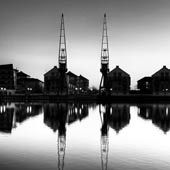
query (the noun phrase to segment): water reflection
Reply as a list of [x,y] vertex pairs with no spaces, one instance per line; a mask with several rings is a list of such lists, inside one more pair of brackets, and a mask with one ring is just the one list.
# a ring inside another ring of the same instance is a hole
[[88,105],[86,104],[75,103],[68,106],[70,106],[69,108],[68,119],[68,123],[69,125],[73,123],[78,120],[80,121],[86,117],[88,116]]
[[101,117],[102,125],[102,130],[101,128],[102,134],[107,134],[108,132],[108,128],[110,127],[116,131],[116,133],[119,133],[119,131],[129,124],[130,118],[130,106],[127,104],[109,104],[102,106],[100,104],[99,108],[99,112]]
[[[11,160],[16,161],[15,166],[19,167],[18,160],[22,160],[22,155],[29,156],[30,161],[35,163],[33,159],[39,158],[40,160],[36,167],[44,163],[44,169],[48,169],[49,164],[52,165],[51,169],[65,170],[78,169],[85,169],[90,170],[94,166],[93,170],[98,169],[104,170],[111,169],[125,169],[126,166],[128,170],[133,169],[137,166],[141,168],[141,170],[154,169],[154,165],[151,165],[152,159],[154,163],[158,161],[156,155],[162,153],[161,158],[165,160],[169,163],[166,167],[170,167],[170,163],[168,159],[169,154],[168,149],[162,150],[163,146],[168,143],[168,135],[161,134],[159,128],[153,128],[154,126],[159,127],[165,134],[170,128],[170,104],[141,104],[137,105],[121,104],[108,104],[102,105],[79,103],[67,103],[45,104],[17,103],[0,103],[0,132],[7,133],[11,133],[13,128],[16,128],[12,135],[0,135],[1,142],[0,149],[4,151],[0,155],[5,161],[11,154],[16,155],[15,150],[12,146],[22,146],[23,141],[23,150],[19,150],[18,152],[21,156],[15,160],[11,155]],[[25,125],[25,121],[28,123],[17,131],[17,128],[21,123]],[[152,122],[148,127],[142,119]],[[43,112],[32,121],[32,119],[27,120]],[[34,163],[31,168],[35,170]],[[159,140],[159,144],[154,142],[158,140]],[[25,134],[25,130],[30,133]],[[12,140],[15,144],[10,144]],[[25,144],[29,146],[27,150]],[[163,156],[165,153],[167,158],[167,159]],[[12,149],[8,150],[9,145]],[[0,167],[3,165],[0,161]],[[8,163],[4,166],[8,167]],[[161,170],[168,168],[160,168]],[[37,128],[35,134],[35,127]],[[55,133],[49,133],[49,131],[53,132]],[[152,132],[153,136],[150,135]],[[29,143],[34,143],[34,145]]]
[[0,107],[0,132],[9,133],[11,133],[13,125],[13,118],[14,112],[14,108],[7,107],[6,104],[1,104]]
[[170,105],[168,104],[153,104],[151,105],[139,105],[138,108],[138,115],[144,119],[147,120],[152,120],[152,123],[156,126],[160,128],[164,133],[168,132],[170,129]]
[[13,128],[15,128],[17,127],[17,123],[20,123],[26,120],[28,118],[37,115],[42,112],[42,105],[38,104],[22,104],[6,103],[4,104],[0,104],[0,132],[7,133],[11,133]]
[[64,134],[65,134],[66,131],[65,126],[67,120],[68,108],[68,104],[64,103],[59,103],[61,104],[48,104],[44,105],[44,123],[49,127],[55,132],[57,131],[55,130],[59,130],[59,133]]
[[59,170],[63,170],[64,166],[65,149],[66,147],[66,127],[68,111],[68,104],[64,103],[61,103],[57,104],[46,104],[44,107],[44,123],[49,127],[55,132],[58,130],[58,139],[57,143],[58,149],[58,168]]
[[109,127],[110,127],[116,131],[117,133],[127,125],[129,124],[130,118],[130,108],[128,104],[107,104],[105,105],[99,105],[99,111],[102,125],[101,130],[101,162],[102,170],[107,170],[108,159],[109,143],[109,133],[108,135]]
[[16,118],[16,122],[22,123],[24,121],[29,118],[37,115],[41,113],[42,111],[42,106],[41,104],[37,104],[23,103],[25,104],[18,103],[20,104],[15,104],[14,108],[15,106]]
[[58,103],[56,104],[46,104],[44,107],[44,123],[49,127],[55,132],[58,130],[58,144],[57,142],[58,148],[58,168],[59,170],[63,170],[64,168],[64,163],[66,144],[66,124],[70,125],[78,120],[80,121],[86,117],[88,116],[88,106],[87,104],[75,103],[70,104],[64,103]]

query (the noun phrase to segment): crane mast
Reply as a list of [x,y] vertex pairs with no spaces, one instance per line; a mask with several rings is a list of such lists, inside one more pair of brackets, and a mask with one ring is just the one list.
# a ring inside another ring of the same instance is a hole
[[60,69],[66,72],[67,70],[67,55],[66,44],[65,29],[64,20],[64,16],[62,13],[61,20],[60,34],[59,49],[59,59],[58,57],[59,61],[58,59],[59,65],[59,69]]
[[59,54],[58,59],[59,69],[60,75],[59,88],[59,92],[62,96],[64,94],[65,96],[68,92],[68,85],[66,73],[67,71],[67,57],[66,42],[65,29],[64,20],[64,16],[62,13],[61,20],[60,34],[59,47]]
[[109,71],[109,52],[108,41],[107,26],[106,14],[104,14],[103,25],[102,39],[101,54],[101,67],[100,71],[102,74],[99,90],[100,90],[100,92],[108,90],[107,89],[107,75]]

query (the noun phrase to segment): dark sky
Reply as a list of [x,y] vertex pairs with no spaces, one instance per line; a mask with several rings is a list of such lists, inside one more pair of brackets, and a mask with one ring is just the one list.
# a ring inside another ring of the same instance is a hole
[[60,22],[62,12],[64,13],[65,21],[68,61],[68,69],[72,71],[76,74],[81,74],[90,79],[90,85],[99,86],[101,76],[100,71],[100,59],[101,41],[103,16],[106,11],[107,16],[109,41],[110,61],[110,71],[118,65],[132,76],[132,87],[134,87],[137,80],[145,76],[150,76],[164,65],[170,68],[170,0],[85,0],[10,0],[0,0],[0,64],[13,63],[15,67],[33,76],[43,80],[43,74],[53,67],[54,65],[58,65],[58,49]]

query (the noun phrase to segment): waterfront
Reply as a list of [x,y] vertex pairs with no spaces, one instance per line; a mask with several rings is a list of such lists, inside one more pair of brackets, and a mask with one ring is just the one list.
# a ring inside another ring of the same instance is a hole
[[161,170],[170,168],[170,162],[169,158],[170,154],[170,136],[169,132],[170,126],[170,104],[108,104],[104,105],[75,103],[41,104],[19,103],[0,104],[0,159],[0,169],[38,169],[79,170],[87,170],[108,169],[120,170],[124,169],[129,170]]

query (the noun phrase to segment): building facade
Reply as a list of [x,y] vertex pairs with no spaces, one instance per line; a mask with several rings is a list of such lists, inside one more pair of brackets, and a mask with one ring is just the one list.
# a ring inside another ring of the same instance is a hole
[[68,93],[71,94],[75,94],[77,87],[77,77],[79,77],[70,71],[67,73],[68,87]]
[[116,68],[112,70],[112,71],[108,73],[107,78],[107,86],[110,94],[112,95],[116,94],[114,95],[123,94],[128,94],[130,89],[130,75],[124,71],[118,66],[116,66]]
[[[51,70],[44,74],[44,92],[47,94],[65,95],[69,94],[68,93],[68,84],[67,79],[63,79],[62,76],[63,76],[60,71],[57,67],[58,66],[54,66]],[[63,75],[66,76],[68,75]],[[66,81],[63,81],[64,80]]]
[[151,94],[152,92],[152,78],[150,77],[145,77],[137,81],[137,87],[140,91],[140,93],[145,94]]
[[32,94],[39,93],[43,93],[44,83],[38,79],[34,78],[23,78],[18,80],[17,93]]
[[21,71],[17,71],[17,84],[16,93],[25,94],[41,93],[43,93],[44,83],[40,80],[35,78],[31,78],[30,75],[27,74]]
[[17,77],[16,72],[17,74],[17,70],[13,69],[13,64],[7,64],[5,65],[0,65],[0,89],[1,93],[11,94],[15,93],[16,85],[17,85],[16,83]]
[[17,71],[17,81],[21,79],[30,78],[30,75],[27,74],[21,71]]
[[16,93],[25,93],[27,91],[26,88],[25,83],[25,79],[30,78],[30,76],[25,73],[21,71],[17,71],[17,84]]
[[[88,91],[89,84],[89,80],[82,76],[83,75],[78,76],[70,71],[66,73],[66,81],[64,85],[64,93],[61,94],[78,94],[85,92],[87,89]],[[55,65],[55,67],[46,73],[44,75],[44,92],[47,94],[60,94],[62,84],[61,83],[61,75],[59,70]]]
[[44,92],[50,94],[59,94],[59,90],[60,86],[59,88],[60,82],[60,74],[59,70],[55,65],[54,68],[53,68],[46,73],[44,75]]
[[77,75],[69,71],[67,74],[68,84],[69,89],[67,90],[69,90],[69,94],[84,94],[88,91],[89,87],[89,80],[83,76],[81,75],[77,76]]
[[89,80],[83,76],[81,74],[79,77],[78,75],[77,81],[77,85],[79,89],[83,91],[87,91],[89,88]]
[[152,76],[152,93],[155,94],[161,95],[170,94],[170,68],[169,70],[166,66],[162,66],[164,67],[158,71],[154,74]]

